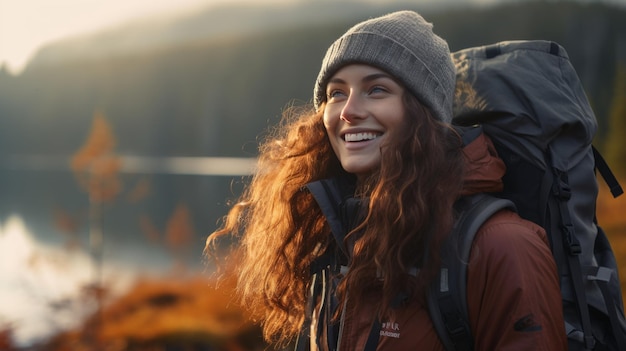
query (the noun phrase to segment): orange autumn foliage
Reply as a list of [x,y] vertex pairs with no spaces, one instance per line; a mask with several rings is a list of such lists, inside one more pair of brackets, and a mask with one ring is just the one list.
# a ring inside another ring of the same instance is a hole
[[[234,296],[235,283],[234,279],[221,280],[219,284],[204,277],[197,276],[183,279],[173,278],[164,278],[156,280],[140,280],[124,294],[105,307],[101,312],[86,323],[83,328],[60,335],[51,342],[48,349],[52,351],[71,349],[76,350],[80,349],[91,350],[88,344],[96,344],[99,350],[112,349],[123,351],[138,350],[159,350],[166,349],[163,345],[177,345],[178,349],[182,349],[190,343],[203,346],[192,350],[204,349],[232,351],[247,350],[260,350],[264,348],[259,328],[251,319],[249,314],[239,305]],[[98,330],[93,334],[88,334],[94,319],[98,318]]]
[[169,220],[168,220],[166,228],[166,240],[168,247],[177,252],[182,250],[189,246],[194,236],[195,230],[193,226],[192,219],[189,209],[185,204],[178,204]]
[[92,128],[88,137],[85,143],[73,156],[70,163],[71,168],[74,172],[81,187],[88,192],[92,200],[98,202],[103,202],[112,200],[121,190],[121,184],[118,175],[122,165],[121,160],[114,152],[116,142],[111,128],[104,115],[100,112],[96,112],[94,116]]
[[[103,319],[108,322],[103,326],[99,336],[104,339],[129,338],[146,340],[177,331],[191,331],[204,332],[226,338],[234,336],[253,325],[247,315],[233,299],[233,285],[223,282],[219,287],[211,284],[206,279],[196,278],[186,281],[139,281],[132,290],[103,311]],[[151,327],[145,329],[146,324]]]

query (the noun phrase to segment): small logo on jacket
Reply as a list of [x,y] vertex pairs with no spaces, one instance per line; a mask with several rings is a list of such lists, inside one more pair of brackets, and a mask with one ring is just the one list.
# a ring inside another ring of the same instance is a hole
[[517,321],[516,321],[514,325],[514,329],[515,331],[524,332],[529,332],[538,331],[542,330],[542,329],[541,325],[536,322],[532,313],[521,318]]
[[386,323],[382,323],[381,328],[380,335],[383,336],[396,338],[400,338],[400,328],[398,323],[390,322],[384,322]]

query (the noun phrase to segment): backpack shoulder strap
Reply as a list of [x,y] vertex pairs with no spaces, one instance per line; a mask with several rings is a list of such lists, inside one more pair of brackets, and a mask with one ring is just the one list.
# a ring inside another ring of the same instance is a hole
[[428,296],[428,308],[434,327],[446,350],[472,350],[474,345],[473,338],[470,330],[466,296],[467,268],[473,240],[478,230],[487,219],[500,210],[507,209],[515,210],[515,205],[509,200],[497,198],[486,194],[476,194],[459,200],[456,205],[458,213],[458,218],[454,227],[442,250],[442,263],[439,274],[431,286]]
[[326,179],[309,183],[305,186],[316,200],[330,227],[332,233],[338,245],[345,251],[342,244],[345,234],[345,229],[339,217],[340,210],[339,207],[342,201],[341,193],[341,189],[334,179]]

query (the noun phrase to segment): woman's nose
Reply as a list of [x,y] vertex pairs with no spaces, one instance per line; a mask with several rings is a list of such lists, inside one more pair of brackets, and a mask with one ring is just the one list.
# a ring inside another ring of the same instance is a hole
[[346,101],[341,111],[340,118],[347,122],[351,122],[358,119],[362,119],[366,117],[366,111],[361,97],[356,93],[351,92]]

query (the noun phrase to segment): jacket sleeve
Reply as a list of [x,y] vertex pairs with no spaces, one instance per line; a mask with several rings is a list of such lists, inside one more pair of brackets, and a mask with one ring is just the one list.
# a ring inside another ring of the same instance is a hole
[[523,220],[515,213],[508,211],[501,211],[488,220],[480,229],[474,241],[468,266],[468,283],[467,292],[470,323],[475,340],[475,350],[566,350],[567,346],[558,276],[556,266],[547,241],[545,231],[533,223]]

